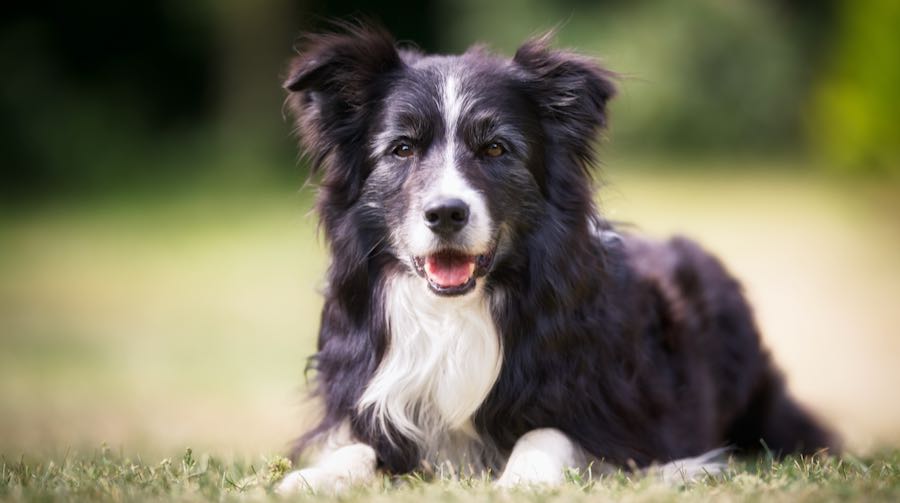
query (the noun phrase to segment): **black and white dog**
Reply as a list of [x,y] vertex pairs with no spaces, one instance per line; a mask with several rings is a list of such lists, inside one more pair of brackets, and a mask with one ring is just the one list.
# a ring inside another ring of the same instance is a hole
[[458,471],[501,473],[498,484],[559,483],[570,466],[645,466],[693,457],[725,445],[746,451],[765,445],[775,452],[810,452],[833,445],[831,436],[787,395],[782,379],[763,347],[741,288],[716,259],[685,238],[656,243],[619,232],[596,211],[591,172],[593,144],[606,123],[606,104],[614,94],[613,75],[586,57],[550,48],[546,37],[526,42],[510,60],[476,47],[459,56],[434,56],[399,47],[382,28],[355,24],[338,33],[309,35],[291,65],[285,86],[303,144],[320,179],[317,208],[332,255],[317,352],[312,361],[325,414],[320,424],[299,441],[300,450],[315,444],[321,453],[316,464],[286,476],[279,490],[338,489],[372,479],[379,470],[394,474],[451,464]]

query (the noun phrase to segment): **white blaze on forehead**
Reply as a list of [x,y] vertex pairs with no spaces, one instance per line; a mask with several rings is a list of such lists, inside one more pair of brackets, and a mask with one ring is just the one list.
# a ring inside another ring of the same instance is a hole
[[463,105],[463,99],[460,94],[458,78],[452,73],[448,73],[445,77],[442,88],[442,111],[445,129],[445,149],[443,155],[443,163],[436,187],[439,196],[457,198],[471,190],[459,171],[456,165],[457,146],[456,135],[459,119]]
[[448,73],[445,78],[442,89],[443,111],[448,138],[448,142],[453,141],[463,105],[462,97],[459,91],[459,82],[457,77],[452,73]]

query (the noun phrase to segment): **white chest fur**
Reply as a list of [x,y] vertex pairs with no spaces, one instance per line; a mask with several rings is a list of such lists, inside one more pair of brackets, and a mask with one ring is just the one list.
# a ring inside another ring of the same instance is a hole
[[482,293],[480,284],[475,292],[459,298],[437,296],[430,292],[421,278],[403,275],[392,280],[387,289],[386,309],[389,331],[388,348],[375,375],[368,385],[358,405],[360,409],[372,406],[383,429],[387,422],[405,436],[414,439],[428,450],[440,449],[446,438],[461,433],[471,433],[469,420],[487,395],[497,378],[501,365],[502,355],[499,341],[487,298]]

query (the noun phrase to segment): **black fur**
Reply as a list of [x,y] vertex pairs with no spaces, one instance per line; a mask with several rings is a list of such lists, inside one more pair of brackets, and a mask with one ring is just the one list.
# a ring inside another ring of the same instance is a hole
[[[490,210],[510,226],[510,251],[498,259],[486,280],[486,292],[511,292],[493,313],[504,352],[500,377],[472,420],[479,434],[505,452],[527,431],[548,426],[561,430],[594,456],[625,466],[633,462],[640,466],[690,456],[729,444],[750,452],[765,444],[776,453],[809,452],[835,445],[832,436],[788,397],[782,379],[761,344],[753,318],[740,287],[717,260],[683,237],[656,244],[633,236],[611,233],[612,225],[596,215],[590,171],[596,134],[606,125],[606,104],[614,94],[612,75],[588,58],[550,48],[546,37],[525,43],[510,62],[476,48],[458,59],[489,106],[483,118],[473,118],[466,137],[479,142],[479,128],[498,128],[493,122],[513,124],[508,160],[470,160],[466,175],[489,193]],[[440,134],[440,125],[429,119],[430,74],[413,64],[427,56],[399,48],[383,29],[365,25],[345,25],[342,33],[307,36],[285,82],[302,141],[321,180],[317,207],[332,256],[317,352],[313,360],[318,394],[325,402],[325,416],[320,425],[301,439],[300,447],[347,420],[358,439],[375,447],[380,467],[397,474],[417,468],[421,447],[394,432],[395,444],[355,405],[386,351],[388,338],[383,301],[388,277],[411,273],[386,238],[398,217],[389,210],[373,211],[364,204],[377,198],[402,204],[422,171],[398,163],[393,180],[370,181],[374,163],[370,145],[375,134],[389,127],[402,128],[425,152]]]

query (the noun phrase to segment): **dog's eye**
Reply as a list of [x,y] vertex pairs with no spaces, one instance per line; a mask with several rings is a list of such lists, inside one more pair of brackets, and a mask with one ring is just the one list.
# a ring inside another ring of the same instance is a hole
[[410,157],[415,153],[411,145],[403,143],[395,147],[393,151],[394,155],[401,158],[406,158]]
[[485,156],[492,157],[498,157],[502,155],[506,152],[505,148],[498,142],[491,142],[484,147],[483,152]]

